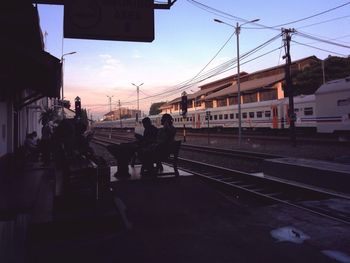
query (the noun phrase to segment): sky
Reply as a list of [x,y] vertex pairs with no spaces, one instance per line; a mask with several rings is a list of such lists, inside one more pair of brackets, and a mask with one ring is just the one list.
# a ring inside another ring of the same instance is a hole
[[[291,54],[292,61],[314,55],[321,59],[325,59],[330,55],[346,57],[350,55],[350,2],[342,0],[298,0],[281,2],[276,0],[261,1],[257,0],[177,0],[169,10],[155,10],[154,16],[155,38],[153,42],[112,41],[63,38],[63,7],[54,5],[38,5],[41,28],[45,36],[45,50],[58,58],[69,52],[77,53],[64,56],[64,97],[74,105],[74,98],[80,96],[83,107],[97,120],[110,110],[109,97],[112,98],[112,110],[119,106],[137,109],[137,95],[136,88],[132,83],[140,86],[139,100],[140,108],[147,115],[151,103],[166,101],[179,97],[183,91],[190,93],[197,91],[200,85],[237,73],[237,37],[234,33],[236,24],[242,25],[239,36],[240,70],[250,73],[260,70],[284,64],[283,56],[285,52],[280,28],[291,28],[297,31],[292,35]],[[216,23],[213,19],[218,19],[226,23]],[[256,19],[261,19],[255,23],[248,22]],[[267,43],[258,49],[263,43]]]

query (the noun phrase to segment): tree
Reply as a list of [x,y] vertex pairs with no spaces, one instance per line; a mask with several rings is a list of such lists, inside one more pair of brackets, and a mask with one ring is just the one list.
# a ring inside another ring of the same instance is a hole
[[87,111],[84,107],[81,111],[81,121],[84,125],[88,126],[89,123],[88,118]]
[[[314,94],[317,89],[323,84],[323,78],[322,61],[311,65],[302,71],[298,71],[294,72],[292,77],[293,81],[293,95],[310,94]],[[325,82],[329,81],[350,76],[350,57],[346,58],[329,56],[328,58],[324,60]],[[286,96],[289,94],[285,94]]]
[[45,108],[41,113],[39,118],[39,122],[41,122],[43,126],[44,126],[51,121],[54,121],[58,119],[58,115],[56,111],[52,108]]
[[150,108],[149,115],[157,115],[161,112],[160,107],[166,102],[158,102],[156,103],[152,103],[151,107]]

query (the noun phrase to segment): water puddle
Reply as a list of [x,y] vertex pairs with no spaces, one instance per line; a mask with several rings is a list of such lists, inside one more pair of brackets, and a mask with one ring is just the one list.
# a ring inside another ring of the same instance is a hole
[[350,256],[342,252],[333,250],[323,250],[322,253],[329,257],[342,263],[350,263]]
[[293,227],[287,226],[288,227],[284,227],[272,230],[270,233],[272,237],[278,240],[278,242],[292,242],[298,244],[300,244],[304,242],[305,240],[310,239],[310,237],[302,232],[302,231],[297,229]]

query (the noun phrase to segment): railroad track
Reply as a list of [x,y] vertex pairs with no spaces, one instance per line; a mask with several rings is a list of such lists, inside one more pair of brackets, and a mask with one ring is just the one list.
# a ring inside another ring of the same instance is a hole
[[[285,156],[262,153],[249,151],[237,150],[218,148],[206,146],[202,146],[191,144],[181,144],[181,151],[187,151],[204,153],[211,154],[228,157],[245,159],[261,161],[265,159],[283,158]],[[125,141],[135,141],[132,138],[118,135],[114,135],[110,137],[112,138],[106,137],[95,137],[96,141],[97,140],[108,142],[113,142],[117,143]]]
[[[236,170],[229,169],[197,161],[182,158],[178,158],[178,168],[198,176],[203,179],[209,182],[234,192],[251,195],[261,199],[276,203],[280,203],[300,209],[324,217],[343,223],[350,225],[350,211],[342,211],[335,208],[325,206],[321,204],[322,200],[327,200],[336,199],[342,202],[350,202],[350,196],[344,195],[313,187],[280,180],[271,177],[261,176]],[[241,154],[237,151],[225,150],[207,147],[193,145],[182,145],[181,148],[189,150],[193,149],[203,152],[204,150],[211,154],[230,156],[236,156],[248,158],[250,152],[245,152]],[[99,137],[92,140],[98,144],[104,146],[111,144],[121,142],[113,139]],[[279,156],[252,153],[252,159],[275,158]],[[125,139],[125,137],[119,137],[119,139]],[[312,201],[321,201],[316,203]]]
[[187,159],[179,158],[178,168],[198,176],[210,182],[237,192],[247,193],[266,200],[292,206],[305,211],[343,223],[350,225],[350,211],[344,211],[330,207],[326,207],[322,204],[308,201],[337,199],[341,202],[350,202],[350,196],[344,195],[313,187],[289,182],[267,177],[263,177],[235,170],[225,168]]
[[[296,139],[298,143],[307,144],[341,145],[350,145],[350,141],[340,141],[338,137],[334,136],[327,136],[329,137],[321,136],[316,134],[312,136],[303,134],[298,134]],[[265,134],[254,132],[248,131],[244,131],[246,132],[242,135],[242,139],[247,140],[259,141],[284,142],[289,142],[290,138],[287,134],[270,134],[272,133]],[[212,133],[200,132],[196,132],[186,131],[186,137],[191,138],[195,137],[198,138],[206,138],[209,136],[209,140],[216,139],[231,139],[233,140],[238,138],[238,134],[231,134],[227,132],[223,133],[218,132],[216,133]],[[126,134],[125,130],[121,132],[117,130],[99,130],[100,133],[110,134],[114,135],[121,134]],[[178,136],[182,136],[183,132],[182,129],[178,129]]]
[[190,151],[195,151],[203,153],[213,154],[228,157],[237,158],[241,158],[253,160],[261,160],[268,159],[281,158],[285,156],[283,156],[270,154],[254,152],[249,151],[237,150],[226,149],[210,147],[206,146],[202,146],[190,144],[184,144],[181,146],[181,150]]

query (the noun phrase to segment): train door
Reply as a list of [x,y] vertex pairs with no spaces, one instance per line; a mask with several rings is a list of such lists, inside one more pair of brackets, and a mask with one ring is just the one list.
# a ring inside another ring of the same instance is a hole
[[272,108],[272,127],[273,129],[277,129],[278,127],[278,110],[276,105],[274,105],[270,108]]
[[192,128],[194,128],[196,127],[196,114],[192,114],[192,124],[191,122]]

